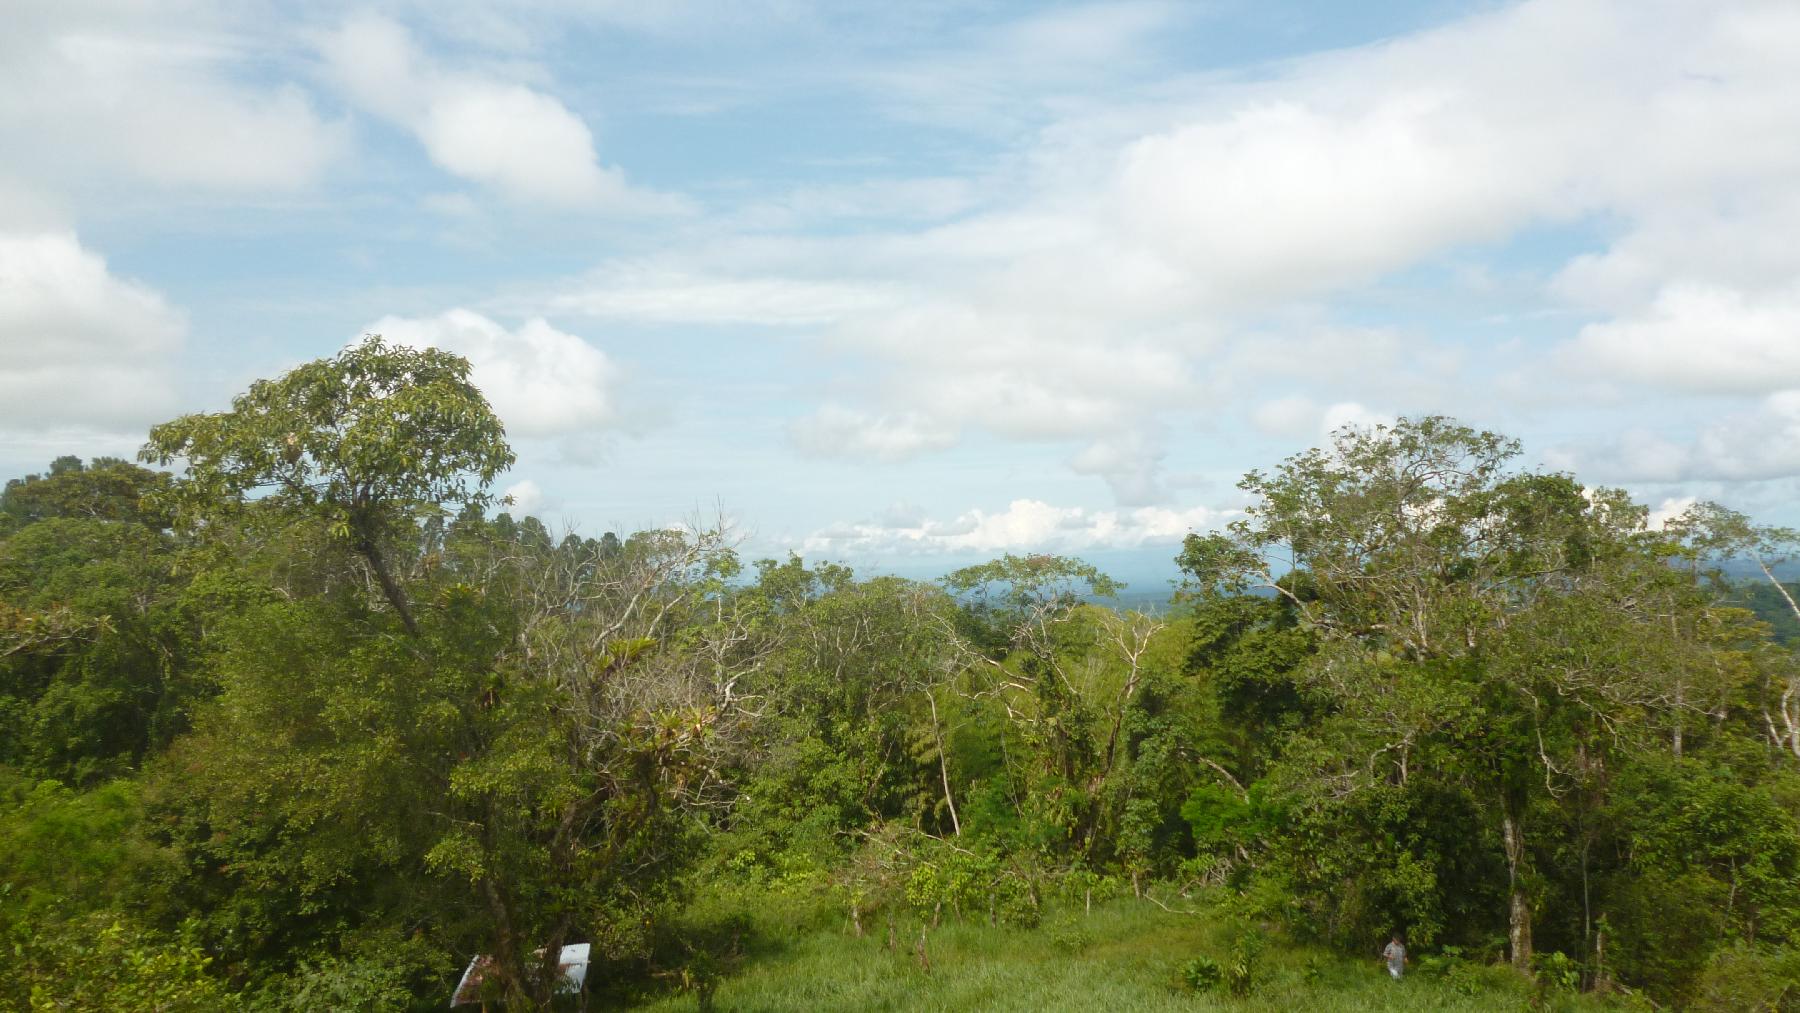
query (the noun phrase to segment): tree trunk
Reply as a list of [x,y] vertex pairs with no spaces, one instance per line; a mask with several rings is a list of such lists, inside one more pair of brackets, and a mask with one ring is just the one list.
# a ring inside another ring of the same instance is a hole
[[1602,926],[1595,938],[1594,949],[1594,968],[1592,984],[1592,990],[1604,994],[1610,991],[1610,976],[1606,966],[1606,956],[1605,952],[1606,938],[1603,921]]
[[519,940],[514,931],[510,904],[493,878],[484,878],[482,886],[493,922],[494,951],[487,966],[487,973],[499,979],[509,1004],[525,995],[527,971]]
[[934,694],[928,687],[925,692],[929,702],[932,720],[932,728],[939,758],[940,774],[946,803],[955,835],[960,837],[960,821],[954,801],[947,770],[947,761]]
[[1683,716],[1682,709],[1685,704],[1684,686],[1678,682],[1676,689],[1672,743],[1672,752],[1677,759],[1683,755]]
[[1532,954],[1532,915],[1529,902],[1521,882],[1526,860],[1525,847],[1519,822],[1510,809],[1503,814],[1503,840],[1509,872],[1509,945],[1513,967],[1529,972]]
[[361,539],[357,549],[368,562],[378,581],[388,602],[394,607],[408,633],[416,637],[419,632],[409,598],[392,573],[374,537]]
[[1762,572],[1788,606],[1795,616],[1800,620],[1800,606],[1773,573],[1771,568],[1759,554],[1755,559]]

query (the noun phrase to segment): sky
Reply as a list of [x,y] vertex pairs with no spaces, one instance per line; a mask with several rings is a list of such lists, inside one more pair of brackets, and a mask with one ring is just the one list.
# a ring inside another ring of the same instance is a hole
[[1333,428],[1440,412],[1520,439],[1525,463],[1624,488],[1660,512],[1712,498],[1774,523],[1800,521],[1800,4],[1641,0],[1096,3],[798,0],[268,2],[264,0],[1,0],[9,26],[0,36],[0,474],[36,472],[59,454],[132,456],[150,424],[223,407],[249,384],[373,334],[466,355],[519,455],[501,484],[519,510],[590,535],[724,516],[752,556],[800,554],[918,575],[1009,552],[1052,551],[1093,558],[1141,586],[1164,580],[1183,534],[1218,527],[1243,505],[1237,478],[1322,441]]

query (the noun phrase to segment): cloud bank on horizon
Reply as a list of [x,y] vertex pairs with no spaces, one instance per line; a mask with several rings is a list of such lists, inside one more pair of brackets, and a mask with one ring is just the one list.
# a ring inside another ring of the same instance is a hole
[[29,8],[0,45],[0,466],[18,474],[62,453],[129,453],[149,423],[220,404],[247,383],[371,332],[464,353],[519,446],[515,502],[587,529],[654,525],[717,501],[750,526],[757,549],[859,559],[956,558],[1022,549],[1172,551],[1184,531],[1212,526],[1238,506],[1233,481],[1348,424],[1441,411],[1521,437],[1535,462],[1626,487],[1653,505],[1704,496],[1791,523],[1800,468],[1800,87],[1800,10],[1790,3],[1587,0],[1397,5],[1353,15],[1345,5],[1119,3],[938,5],[879,11],[822,0],[735,4],[91,3]]

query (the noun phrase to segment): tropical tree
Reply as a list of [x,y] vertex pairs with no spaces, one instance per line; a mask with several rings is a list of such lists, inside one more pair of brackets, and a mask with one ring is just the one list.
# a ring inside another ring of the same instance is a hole
[[162,464],[185,462],[186,474],[172,499],[183,518],[193,523],[228,512],[256,496],[287,515],[317,519],[365,561],[385,597],[409,632],[419,632],[414,608],[390,558],[389,543],[427,516],[442,516],[456,507],[489,503],[488,487],[514,460],[501,423],[470,379],[468,361],[438,349],[389,346],[373,335],[332,357],[305,363],[277,379],[257,381],[226,412],[188,415],[153,428],[140,458]]
[[1515,470],[1516,443],[1436,417],[1335,433],[1331,446],[1294,456],[1269,475],[1253,471],[1239,484],[1252,498],[1245,517],[1220,534],[1189,536],[1181,559],[1198,594],[1216,596],[1252,590],[1280,597],[1320,642],[1301,672],[1307,689],[1329,699],[1333,713],[1308,754],[1342,797],[1360,783],[1406,785],[1417,775],[1463,787],[1493,822],[1505,858],[1508,940],[1515,965],[1530,967],[1536,876],[1529,837],[1532,814],[1573,790],[1596,765],[1595,753],[1625,741],[1649,716],[1692,705],[1670,687],[1701,678],[1675,643],[1683,632],[1670,611],[1703,607],[1667,565],[1667,543],[1644,532],[1644,512],[1616,491],[1585,489],[1566,476]]

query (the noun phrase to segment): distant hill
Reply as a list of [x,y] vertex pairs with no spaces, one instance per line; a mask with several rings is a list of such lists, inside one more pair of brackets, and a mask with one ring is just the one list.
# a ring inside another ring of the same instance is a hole
[[[1785,645],[1800,645],[1800,619],[1796,618],[1791,608],[1771,584],[1758,574],[1756,580],[1742,579],[1735,580],[1728,601],[1749,609],[1772,627],[1774,640]],[[1791,595],[1800,601],[1800,582],[1784,581],[1783,585]]]

